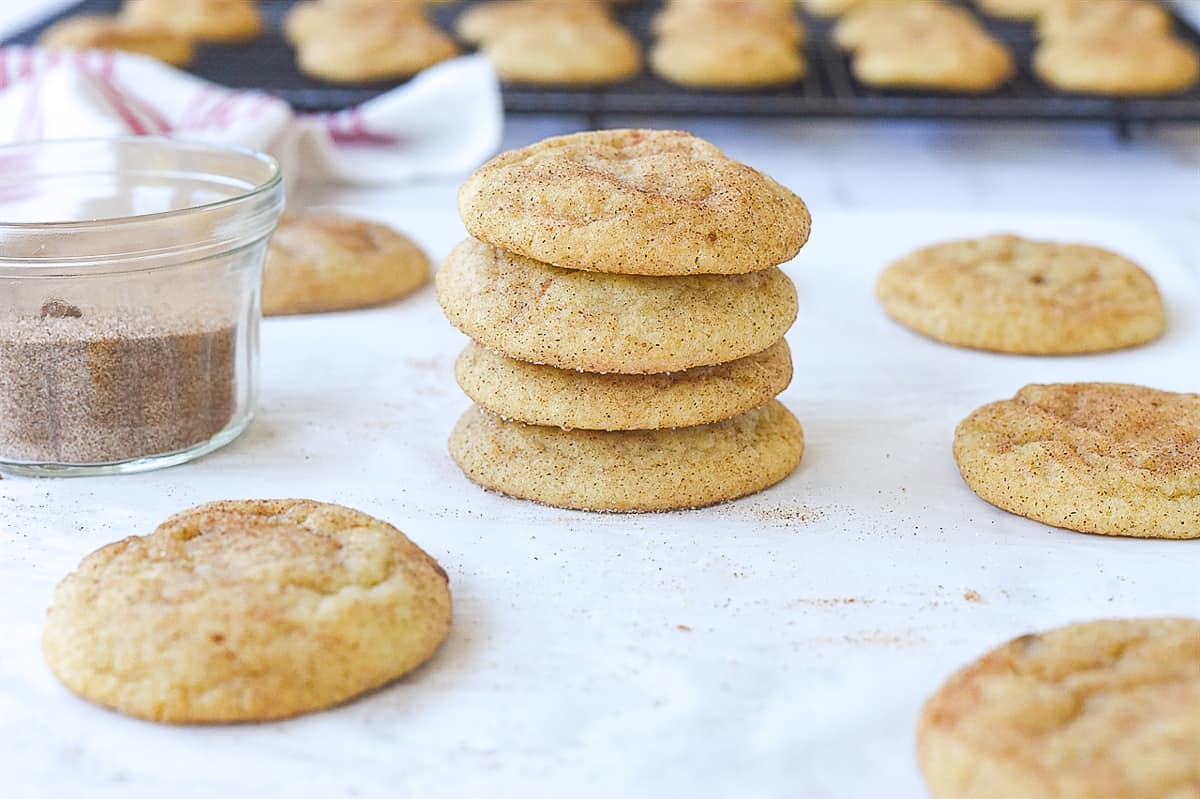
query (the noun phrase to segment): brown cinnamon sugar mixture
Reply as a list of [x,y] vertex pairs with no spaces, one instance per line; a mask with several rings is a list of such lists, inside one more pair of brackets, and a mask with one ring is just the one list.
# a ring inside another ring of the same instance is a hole
[[142,312],[103,318],[92,317],[86,310],[58,299],[48,299],[35,316],[0,320],[0,459],[20,462],[84,464],[115,462],[180,450],[206,441],[225,427],[234,413],[236,349],[234,327],[228,323],[162,318]]

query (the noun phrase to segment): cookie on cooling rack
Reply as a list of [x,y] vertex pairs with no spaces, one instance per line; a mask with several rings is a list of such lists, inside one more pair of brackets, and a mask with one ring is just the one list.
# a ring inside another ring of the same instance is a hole
[[159,26],[139,24],[117,16],[84,14],[69,16],[48,27],[38,39],[38,44],[44,48],[76,50],[95,49],[118,50],[146,55],[175,66],[185,66],[192,61],[194,53],[191,39]]

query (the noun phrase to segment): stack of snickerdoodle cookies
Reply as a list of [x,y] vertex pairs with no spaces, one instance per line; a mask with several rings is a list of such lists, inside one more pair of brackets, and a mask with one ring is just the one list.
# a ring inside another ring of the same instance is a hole
[[702,506],[755,492],[780,481],[798,465],[803,449],[803,433],[797,420],[773,398],[790,382],[792,366],[784,335],[797,313],[796,289],[777,265],[790,260],[807,240],[811,220],[802,199],[768,177],[727,157],[710,143],[678,131],[618,130],[566,135],[502,154],[479,169],[459,191],[459,208],[471,238],[454,248],[437,276],[438,299],[451,322],[474,340],[459,358],[456,377],[476,405],[459,422],[450,439],[451,454],[469,477],[489,489],[561,507],[615,511],[652,511]]

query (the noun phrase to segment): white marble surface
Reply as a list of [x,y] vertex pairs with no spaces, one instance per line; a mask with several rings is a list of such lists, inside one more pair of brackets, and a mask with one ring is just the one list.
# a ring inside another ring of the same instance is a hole
[[[1162,129],[1122,145],[1105,127],[969,126],[641,119],[634,122],[686,126],[788,183],[810,202],[815,217],[813,242],[789,270],[801,288],[802,317],[791,335],[798,377],[784,398],[806,425],[810,447],[799,473],[764,495],[710,510],[668,516],[599,516],[551,510],[484,494],[464,481],[444,452],[447,430],[466,402],[454,387],[450,364],[462,340],[442,319],[429,290],[391,309],[269,322],[265,327],[262,414],[241,441],[196,464],[140,477],[58,481],[5,478],[0,490],[0,797],[613,797],[924,796],[911,753],[911,730],[920,701],[957,664],[1011,635],[1080,618],[1119,614],[1200,613],[1194,570],[1200,542],[1146,542],[1073,535],[1010,516],[982,504],[960,483],[948,453],[949,431],[968,410],[1037,379],[1123,379],[1184,391],[1200,389],[1200,282],[1200,208],[1200,128]],[[429,666],[398,684],[332,712],[261,727],[172,728],[132,721],[79,701],[54,682],[37,651],[41,620],[55,582],[94,547],[145,530],[170,512],[211,498],[299,494],[351,504],[398,524],[446,565],[456,596],[456,625],[448,645]],[[885,320],[870,299],[870,279],[885,260],[920,242],[998,227],[1105,242],[1145,261],[1171,298],[1172,334],[1154,347],[1078,360],[1013,358],[945,349],[904,333]],[[383,191],[306,186],[297,202],[336,205],[395,222],[440,256],[460,236],[451,183],[430,183]],[[575,128],[577,119],[511,120],[506,146]]]

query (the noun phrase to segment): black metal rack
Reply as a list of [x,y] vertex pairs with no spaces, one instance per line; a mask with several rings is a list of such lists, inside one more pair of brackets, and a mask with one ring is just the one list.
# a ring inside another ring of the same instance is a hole
[[[1046,87],[1031,72],[1029,58],[1035,43],[1029,26],[977,15],[982,23],[1014,52],[1019,64],[1018,74],[999,91],[983,96],[876,90],[859,83],[852,77],[847,57],[830,43],[828,21],[808,17],[808,75],[795,85],[770,90],[724,91],[684,89],[668,83],[647,72],[619,84],[600,88],[504,86],[505,110],[515,113],[570,113],[586,115],[599,124],[606,115],[627,114],[718,115],[807,118],[891,118],[1003,121],[1112,122],[1126,136],[1132,124],[1200,122],[1200,86],[1178,95],[1149,98],[1098,97],[1064,94]],[[296,69],[293,49],[279,34],[279,23],[292,0],[264,0],[260,3],[272,28],[262,37],[244,45],[204,45],[190,71],[230,87],[263,89],[279,95],[298,108],[309,111],[336,110],[365,101],[397,85],[396,81],[342,87],[306,77]],[[661,0],[643,0],[642,5],[617,9],[621,20],[647,47],[651,43],[650,22]],[[8,43],[31,43],[47,25],[65,14],[113,12],[120,0],[86,0],[14,37]],[[433,7],[431,13],[442,28],[451,31],[455,17],[477,0],[463,0],[450,5]],[[1177,35],[1200,47],[1200,33],[1177,16]]]

